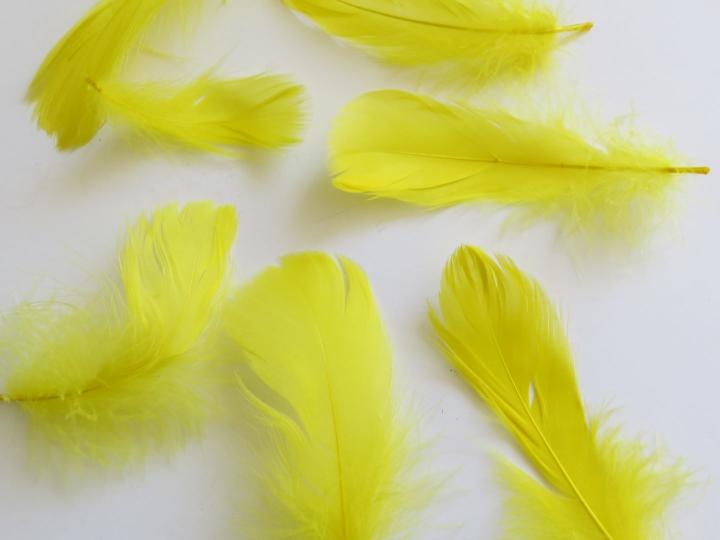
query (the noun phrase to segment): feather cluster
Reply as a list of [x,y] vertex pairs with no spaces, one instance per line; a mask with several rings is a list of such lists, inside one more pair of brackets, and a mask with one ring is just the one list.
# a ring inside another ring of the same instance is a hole
[[215,364],[207,335],[212,331],[226,282],[229,250],[237,230],[235,210],[206,202],[190,204],[181,209],[174,204],[158,210],[149,221],[143,217],[128,231],[120,257],[121,287],[108,284],[99,294],[75,305],[55,303],[22,305],[3,319],[2,359],[6,372],[4,400],[20,406],[31,416],[33,431],[73,454],[105,464],[121,466],[154,450],[171,452],[199,431],[213,408],[216,379]]
[[34,115],[40,127],[55,138],[60,150],[73,149],[87,144],[108,120],[128,126],[133,133],[168,144],[192,149],[221,153],[240,147],[278,148],[297,141],[302,117],[303,89],[285,77],[261,75],[247,78],[223,80],[206,74],[184,85],[166,81],[143,83],[122,82],[122,66],[137,51],[147,30],[163,14],[173,14],[185,19],[201,4],[201,0],[101,0],[52,50],[38,71],[27,93],[28,101],[35,104]]
[[356,44],[381,59],[395,65],[430,68],[448,82],[460,81],[464,84],[478,85],[501,75],[520,76],[531,74],[548,63],[553,50],[561,44],[562,34],[586,31],[592,27],[591,23],[561,26],[554,11],[540,2],[522,0],[284,0],[287,5],[310,19],[328,33]]
[[250,537],[266,540],[285,538],[312,540],[379,540],[387,537],[404,522],[402,511],[420,497],[403,479],[410,452],[407,440],[408,427],[398,416],[392,396],[392,374],[391,351],[368,281],[359,267],[347,259],[336,260],[325,254],[309,253],[285,257],[277,267],[271,267],[231,297],[225,319],[226,329],[248,363],[254,377],[240,382],[262,425],[269,430],[272,443],[264,453],[262,476],[266,484],[265,511],[258,515],[255,530],[249,531]]
[[535,469],[536,476],[532,476],[507,460],[501,462],[502,473],[510,491],[506,523],[509,537],[542,540],[606,539],[643,540],[664,537],[663,516],[668,505],[687,481],[687,475],[677,463],[668,461],[662,453],[645,448],[641,442],[623,438],[617,429],[607,427],[602,416],[588,417],[578,387],[569,345],[555,310],[538,284],[527,277],[507,258],[491,259],[477,248],[461,247],[446,266],[441,288],[439,313],[431,311],[431,320],[439,336],[448,360],[482,398],[512,435]]
[[[391,349],[368,280],[356,263],[318,253],[292,254],[225,299],[230,252],[238,222],[233,208],[205,202],[163,208],[128,229],[119,259],[120,281],[77,303],[23,303],[1,320],[0,355],[5,372],[3,401],[19,405],[31,417],[33,432],[76,456],[120,467],[153,451],[172,452],[200,430],[215,408],[218,381],[216,335],[219,317],[236,355],[246,362],[238,384],[267,440],[260,455],[265,507],[245,533],[261,540],[384,540],[406,531],[408,511],[425,502],[429,494],[407,474],[415,456],[409,437],[413,425],[400,417],[393,395]],[[644,540],[663,537],[665,510],[689,479],[680,465],[609,426],[604,416],[586,413],[575,375],[570,349],[556,312],[539,285],[506,258],[492,259],[476,248],[463,247],[449,261],[442,282],[439,311],[429,313],[447,357],[502,422],[535,469],[532,475],[504,458],[499,465],[509,491],[506,522],[507,536],[538,540]],[[591,128],[566,114],[517,115],[499,106],[480,108],[399,91],[379,91],[356,98],[338,116],[331,138],[331,169],[338,189],[435,208],[470,202],[498,203],[519,209],[523,219],[556,219],[564,231],[629,237],[632,241],[669,207],[669,196],[683,174],[708,174],[708,168],[690,166],[669,147],[617,126]],[[37,123],[65,150],[84,146],[108,120],[141,137],[172,146],[227,155],[243,147],[279,148],[299,141],[304,90],[285,76],[266,75],[224,80],[208,72],[187,83],[124,81],[123,68],[165,11],[187,18],[202,0],[101,0],[50,52],[27,91]],[[592,23],[561,25],[557,12],[534,0],[284,0],[285,4],[326,31],[393,65],[426,69],[444,82],[475,88],[498,77],[527,77],[548,64],[564,38],[590,30]]]
[[690,167],[666,145],[652,143],[638,133],[613,127],[601,128],[589,135],[574,127],[573,119],[561,115],[520,118],[501,108],[480,109],[464,105],[443,103],[432,98],[400,91],[378,91],[360,96],[346,106],[336,121],[331,140],[331,164],[335,186],[345,191],[401,200],[421,206],[443,207],[469,201],[489,202],[521,208],[527,218],[557,218],[567,232],[615,234],[633,238],[669,205],[669,196],[681,175],[691,173],[708,174],[706,167]]

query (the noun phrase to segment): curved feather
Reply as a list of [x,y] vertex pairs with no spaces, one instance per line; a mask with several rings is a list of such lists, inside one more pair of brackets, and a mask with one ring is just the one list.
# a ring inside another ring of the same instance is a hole
[[284,0],[289,7],[305,15],[330,34],[348,40],[387,62],[403,66],[422,66],[432,68],[449,81],[456,79],[465,83],[483,83],[498,75],[526,75],[547,64],[551,53],[560,43],[562,33],[587,31],[592,27],[591,23],[560,27],[556,13],[542,3],[522,0]]
[[400,200],[427,207],[444,207],[468,201],[485,201],[522,208],[531,217],[553,217],[559,219],[567,231],[608,232],[632,236],[669,205],[668,198],[681,174],[710,172],[706,167],[689,167],[667,147],[648,143],[640,135],[607,128],[590,137],[584,136],[561,117],[548,119],[519,118],[500,108],[482,109],[442,103],[431,98],[400,91],[380,91],[363,95],[351,102],[337,118],[331,140],[331,163],[335,186],[344,191]]
[[632,540],[664,538],[663,515],[668,504],[688,479],[677,464],[669,464],[661,453],[649,451],[639,442],[623,439],[617,430],[604,428],[602,417],[588,418],[579,392],[568,342],[555,310],[538,284],[524,275],[509,259],[502,257],[495,262],[477,248],[463,246],[455,253],[445,269],[440,294],[440,314],[431,310],[431,320],[440,337],[448,360],[483,399],[511,433],[533,465],[539,478],[531,476],[509,462],[503,462],[502,470],[511,491],[506,524],[510,537],[549,540],[601,539]]
[[277,75],[260,75],[246,78],[223,80],[206,74],[186,85],[159,82],[140,84],[127,84],[115,82],[93,83],[100,100],[99,108],[112,122],[127,126],[143,137],[173,145],[223,154],[247,146],[267,148],[277,148],[298,142],[302,123],[301,105],[304,98],[304,88],[286,77]]
[[153,450],[174,451],[188,437],[197,433],[214,406],[215,373],[207,337],[226,277],[228,253],[236,232],[235,210],[207,202],[191,204],[182,209],[173,204],[157,211],[149,221],[143,217],[128,231],[120,262],[123,291],[111,286],[82,303],[74,305],[55,303],[22,305],[3,320],[3,360],[8,371],[3,400],[20,405],[31,417],[34,430],[71,453],[111,465],[122,465]]
[[271,267],[232,297],[225,319],[228,332],[247,359],[254,375],[276,398],[271,401],[243,382],[245,393],[275,434],[261,474],[267,483],[267,514],[253,533],[261,539],[286,538],[314,540],[374,540],[386,537],[390,529],[398,526],[402,507],[411,498],[410,489],[399,480],[407,457],[406,428],[397,419],[391,391],[391,350],[367,280],[359,267],[345,258],[338,262],[324,254],[308,253],[284,257],[278,267]]
[[91,140],[104,123],[104,118],[98,109],[97,94],[88,82],[88,78],[97,81],[115,78],[131,49],[138,44],[144,32],[164,6],[169,6],[186,16],[189,10],[198,5],[199,0],[101,0],[64,36],[47,56],[35,76],[27,92],[27,101],[35,104],[34,116],[40,128],[56,138],[57,148],[64,150],[76,148],[84,145]]

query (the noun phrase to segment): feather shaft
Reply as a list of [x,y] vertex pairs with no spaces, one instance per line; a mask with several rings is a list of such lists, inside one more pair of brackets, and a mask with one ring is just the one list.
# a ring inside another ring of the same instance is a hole
[[[689,174],[706,175],[710,174],[710,168],[705,166],[677,166],[643,167],[598,165],[555,163],[550,164],[533,162],[507,161],[496,159],[486,159],[418,152],[391,152],[388,156],[396,155],[401,156],[416,157],[485,164],[503,167],[515,167],[537,169],[561,169],[598,172],[638,172],[676,174]],[[382,154],[380,151],[373,154]]]
[[[26,403],[50,401],[63,400],[70,396],[62,395],[48,395],[26,396],[18,395],[13,397],[4,394],[0,394],[0,401],[8,403]],[[103,388],[100,386],[96,386],[85,389],[73,391],[72,397],[78,397]]]
[[570,32],[583,32],[591,30],[594,25],[592,22],[581,23],[549,28],[512,28],[502,29],[460,24],[452,24],[412,17],[402,15],[396,12],[367,7],[367,6],[346,0],[335,0],[339,3],[357,10],[387,18],[408,23],[445,29],[488,34],[531,35],[537,35]]

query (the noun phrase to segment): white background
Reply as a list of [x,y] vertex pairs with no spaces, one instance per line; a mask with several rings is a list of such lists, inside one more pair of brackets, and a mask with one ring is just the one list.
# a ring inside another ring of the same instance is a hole
[[[415,405],[424,435],[436,439],[431,458],[432,470],[455,474],[424,517],[420,539],[498,539],[500,500],[488,451],[508,444],[481,405],[434,350],[425,316],[426,301],[436,294],[443,262],[461,242],[512,255],[523,268],[538,278],[561,307],[574,348],[582,391],[591,410],[608,403],[621,409],[617,416],[630,434],[641,433],[682,457],[697,474],[698,486],[677,504],[673,521],[679,537],[695,540],[717,538],[720,462],[719,331],[720,277],[720,183],[715,175],[687,179],[676,226],[661,232],[646,250],[611,257],[590,249],[573,255],[548,226],[501,234],[502,213],[467,206],[433,214],[389,201],[372,202],[333,190],[326,175],[326,140],[331,119],[345,102],[363,91],[388,87],[413,87],[412,81],[302,24],[277,0],[238,2],[212,8],[185,51],[188,60],[171,62],[170,72],[191,73],[222,60],[222,73],[236,75],[268,70],[289,73],[309,88],[311,115],[304,142],[288,151],[253,163],[132,149],[107,128],[90,146],[69,154],[56,153],[49,137],[36,129],[21,98],[36,68],[57,39],[91,6],[91,0],[6,2],[0,24],[0,131],[2,135],[0,189],[0,305],[4,310],[33,292],[63,285],[90,289],[98,272],[111,271],[121,228],[141,212],[166,202],[210,198],[236,205],[242,225],[234,252],[237,279],[247,278],[286,252],[317,248],[351,256],[365,268],[373,283],[395,346],[397,390]],[[123,474],[86,472],[82,481],[66,483],[26,462],[26,420],[16,406],[0,404],[0,536],[4,539],[219,539],[243,538],[233,527],[243,494],[241,445],[225,424],[211,427],[205,439],[191,444],[170,463],[159,460]],[[720,122],[719,4],[714,0],[577,0],[566,22],[595,21],[595,30],[563,49],[560,72],[571,87],[610,118],[634,111],[640,124],[671,137],[696,164],[715,166]]]

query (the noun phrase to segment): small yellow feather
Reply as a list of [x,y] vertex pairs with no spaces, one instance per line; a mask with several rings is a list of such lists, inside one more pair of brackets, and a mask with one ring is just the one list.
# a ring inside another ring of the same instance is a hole
[[398,418],[392,394],[392,354],[368,281],[359,267],[345,258],[338,262],[325,254],[309,253],[285,257],[277,267],[271,267],[232,297],[224,322],[233,342],[239,347],[264,391],[251,388],[251,381],[242,379],[242,388],[266,427],[271,430],[273,443],[264,455],[263,477],[267,486],[266,507],[248,536],[259,539],[336,540],[381,540],[403,524],[402,511],[419,497],[402,478],[408,459],[407,426]]
[[242,147],[278,148],[298,142],[302,123],[301,105],[304,98],[304,89],[286,77],[277,75],[261,75],[245,78],[224,80],[208,75],[204,75],[183,86],[160,82],[137,84],[127,84],[115,82],[93,83],[99,95],[99,109],[112,122],[127,126],[141,136],[173,145],[179,145],[193,149],[224,154]]
[[562,34],[584,32],[593,27],[591,23],[561,26],[554,11],[540,2],[521,0],[284,0],[289,7],[306,16],[330,34],[352,42],[380,59],[396,65],[430,68],[447,82],[460,82],[473,85],[481,84],[499,75],[522,76],[530,74],[547,64],[553,50],[560,45]]
[[667,146],[649,143],[636,133],[613,128],[599,129],[596,135],[585,136],[566,118],[558,115],[550,118],[519,118],[500,108],[483,110],[468,106],[443,103],[428,97],[400,91],[380,91],[362,95],[346,106],[337,119],[331,139],[331,165],[335,186],[345,191],[401,200],[418,205],[438,208],[469,201],[498,203],[521,208],[528,218],[557,218],[567,232],[619,235],[635,240],[670,204],[669,197],[681,174],[708,174],[707,167],[690,167]]
[[510,491],[506,524],[508,537],[538,540],[647,540],[664,538],[663,516],[667,507],[687,481],[687,474],[675,463],[669,463],[661,452],[647,450],[640,442],[622,438],[617,429],[606,428],[602,417],[587,417],[578,388],[569,345],[555,310],[538,284],[527,277],[506,257],[495,262],[477,248],[461,247],[446,266],[440,293],[440,313],[431,311],[431,320],[441,340],[448,360],[482,398],[512,434],[535,468],[538,478],[529,475],[508,461],[503,461],[501,469]]
[[197,433],[213,407],[216,374],[207,336],[222,296],[228,263],[228,253],[236,232],[236,216],[232,207],[215,207],[211,202],[193,203],[181,209],[174,204],[158,210],[149,221],[143,217],[128,231],[120,258],[121,289],[110,285],[84,303],[74,305],[55,303],[22,305],[3,319],[0,359],[8,372],[1,400],[19,405],[30,415],[34,431],[62,447],[69,453],[110,465],[122,465],[142,457],[150,450],[174,451],[188,437]]
[[27,93],[27,100],[35,104],[34,116],[39,126],[45,131],[56,138],[57,147],[62,150],[73,149],[84,145],[91,140],[104,123],[104,118],[98,109],[97,94],[87,80],[99,81],[115,78],[131,50],[138,45],[144,33],[163,7],[170,6],[177,12],[186,14],[199,4],[199,0],[100,0],[60,41],[47,56],[34,78]]

